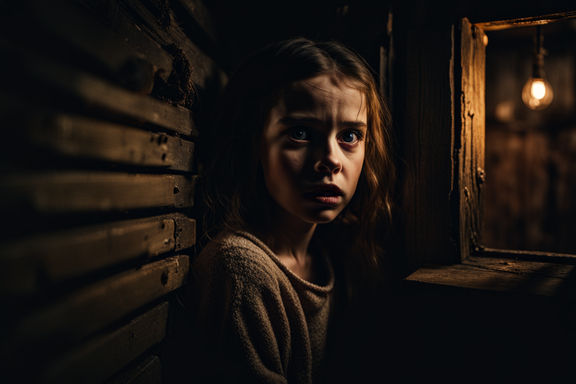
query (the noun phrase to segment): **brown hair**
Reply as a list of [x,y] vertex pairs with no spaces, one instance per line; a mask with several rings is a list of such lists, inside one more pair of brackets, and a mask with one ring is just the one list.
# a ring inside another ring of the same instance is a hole
[[325,74],[336,75],[362,91],[366,97],[368,125],[364,165],[355,195],[350,203],[333,224],[323,225],[319,236],[329,236],[333,230],[344,228],[356,238],[348,244],[354,248],[355,260],[369,269],[377,265],[380,252],[378,238],[386,224],[390,222],[392,208],[391,195],[395,173],[390,151],[389,112],[378,92],[373,74],[365,61],[356,53],[336,42],[315,42],[301,37],[269,45],[246,60],[231,77],[218,110],[218,123],[211,135],[216,138],[217,147],[213,147],[213,161],[206,173],[205,203],[208,209],[208,226],[204,229],[209,235],[223,227],[234,230],[256,229],[270,220],[267,208],[271,199],[265,187],[258,157],[258,146],[269,112],[289,84]]

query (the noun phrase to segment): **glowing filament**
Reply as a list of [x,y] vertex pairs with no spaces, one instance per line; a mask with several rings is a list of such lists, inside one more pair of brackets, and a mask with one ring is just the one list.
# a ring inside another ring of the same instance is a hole
[[536,77],[528,80],[523,89],[522,94],[522,99],[525,104],[531,109],[536,110],[540,110],[544,109],[549,106],[553,99],[553,91],[550,85],[546,80],[542,78]]
[[536,79],[532,82],[531,87],[531,93],[532,97],[538,100],[542,100],[546,95],[546,86],[543,80],[539,79]]

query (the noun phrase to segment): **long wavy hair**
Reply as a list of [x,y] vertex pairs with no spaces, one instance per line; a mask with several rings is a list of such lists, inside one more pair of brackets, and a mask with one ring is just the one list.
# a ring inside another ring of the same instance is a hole
[[317,235],[322,243],[333,244],[339,231],[346,231],[349,251],[354,254],[353,263],[366,271],[378,266],[381,250],[379,241],[391,219],[392,206],[391,197],[395,173],[391,152],[390,113],[377,88],[373,72],[362,57],[337,42],[316,42],[301,37],[269,45],[244,61],[230,78],[218,108],[215,128],[209,134],[213,142],[209,149],[212,158],[206,169],[204,181],[204,202],[206,206],[205,234],[209,237],[224,228],[232,230],[257,230],[266,227],[272,218],[270,214],[271,198],[266,189],[260,164],[258,147],[270,111],[291,83],[323,75],[337,76],[362,92],[366,98],[368,123],[365,147],[365,158],[363,168],[354,197],[333,223],[320,225]]

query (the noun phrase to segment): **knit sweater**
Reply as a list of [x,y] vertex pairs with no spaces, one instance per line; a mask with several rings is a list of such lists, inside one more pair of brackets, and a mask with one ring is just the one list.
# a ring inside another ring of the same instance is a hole
[[195,372],[208,382],[220,381],[258,383],[312,383],[320,371],[327,339],[327,333],[333,305],[334,274],[330,261],[323,255],[318,269],[322,278],[315,284],[300,278],[283,265],[267,245],[251,234],[243,232],[221,234],[207,245],[192,265],[190,286],[193,296],[195,320],[193,325],[196,335],[193,340]]

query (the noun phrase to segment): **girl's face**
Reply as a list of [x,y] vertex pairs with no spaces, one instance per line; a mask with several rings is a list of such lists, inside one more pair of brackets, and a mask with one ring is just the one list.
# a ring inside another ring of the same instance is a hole
[[367,131],[367,114],[364,94],[346,82],[332,76],[322,75],[313,78],[293,83],[284,93],[277,105],[271,109],[268,120],[264,128],[261,144],[261,159],[266,187],[274,200],[286,213],[306,223],[322,223],[329,222],[336,218],[353,197],[362,170],[365,153],[365,139]]

